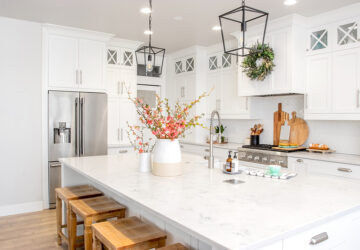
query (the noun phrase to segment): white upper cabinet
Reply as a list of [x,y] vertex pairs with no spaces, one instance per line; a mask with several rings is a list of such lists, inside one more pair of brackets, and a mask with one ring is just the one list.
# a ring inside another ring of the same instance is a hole
[[106,42],[113,36],[108,34],[83,30],[52,25],[44,25],[44,59],[45,79],[47,86],[51,89],[83,91],[105,91],[104,78],[105,70]]
[[134,50],[123,48],[121,48],[111,47],[107,49],[107,64],[110,65],[118,65],[129,68],[130,67],[136,67],[136,61],[135,54]]
[[[209,65],[208,64],[207,83],[207,91],[212,91],[210,96],[206,98],[207,113],[207,117],[210,117],[211,112],[214,110],[218,110],[222,119],[246,119],[250,118],[249,105],[249,97],[238,97],[238,73],[236,67],[236,57],[219,52],[220,53],[208,55],[208,59]],[[217,61],[221,63],[217,66]]]
[[307,51],[307,72],[305,103],[305,119],[318,120],[360,120],[360,46],[358,29],[360,17],[355,17],[325,24],[309,30],[309,47]]
[[76,87],[79,81],[78,64],[78,40],[74,38],[54,35],[49,37],[48,44],[48,59],[49,57],[48,66],[48,83],[49,87],[58,87],[71,88]]
[[[306,69],[305,65],[306,37],[306,29],[304,20],[298,16],[290,16],[285,19],[270,21],[266,37],[266,41],[274,51],[274,62],[275,66],[271,74],[267,75],[264,81],[252,80],[245,75],[240,61],[238,82],[238,96],[261,96],[285,94],[301,94],[305,93],[305,73]],[[251,46],[261,39],[260,33],[256,32],[256,26],[253,32],[247,35],[247,46]],[[243,59],[239,58],[241,62]]]
[[174,61],[175,70],[175,74],[192,73],[195,71],[195,56],[186,56],[188,57],[179,58]]
[[332,98],[333,112],[338,113],[360,113],[360,92],[359,80],[360,74],[360,49],[351,49],[342,51],[338,51],[333,54],[333,74],[332,81],[333,79],[332,90]]
[[107,87],[106,87],[108,95],[114,97],[128,98],[128,92],[130,92],[132,96],[136,96],[136,90],[137,90],[136,86],[137,84],[136,71],[135,71],[131,69],[124,69],[116,67],[110,66],[108,66],[107,69]]
[[304,101],[305,105],[305,111],[307,114],[326,113],[330,112],[330,107],[331,67],[331,56],[327,54],[321,54],[307,57],[307,69],[306,92]]
[[104,60],[105,56],[105,43],[96,41],[86,40],[81,39],[79,42],[79,66],[78,66],[80,73],[79,80],[81,88],[89,89],[93,89],[104,90],[104,70],[105,64]]

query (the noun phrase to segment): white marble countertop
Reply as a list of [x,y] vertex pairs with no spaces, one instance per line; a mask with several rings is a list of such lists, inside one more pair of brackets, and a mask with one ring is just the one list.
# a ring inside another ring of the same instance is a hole
[[[60,159],[63,164],[90,179],[148,208],[172,222],[212,244],[221,246],[227,249],[253,249],[265,245],[293,234],[305,227],[318,224],[360,208],[360,182],[338,177],[314,175],[301,175],[289,180],[279,180],[250,176],[242,174],[234,176],[223,174],[220,169],[208,169],[205,161],[199,156],[188,154],[183,154],[184,168],[184,175],[177,177],[160,177],[138,172],[138,163],[135,154],[72,158]],[[222,182],[232,178],[241,180],[245,183],[235,185]]]
[[289,153],[288,156],[289,157],[301,158],[308,159],[333,162],[348,164],[360,165],[360,155],[343,154],[335,153],[325,153],[327,154],[309,152],[303,151],[304,152],[299,152]]

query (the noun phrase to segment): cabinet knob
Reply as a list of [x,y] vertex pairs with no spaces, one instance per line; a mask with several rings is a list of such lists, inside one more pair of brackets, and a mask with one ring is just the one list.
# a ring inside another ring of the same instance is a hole
[[309,243],[311,245],[316,245],[322,242],[327,240],[329,238],[327,233],[325,232],[322,233],[312,237]]
[[128,152],[128,150],[119,150],[118,154],[119,152],[119,154],[123,154]]
[[303,159],[297,159],[296,161],[299,163],[303,163]]
[[203,150],[206,152],[207,152],[211,151],[208,149]]

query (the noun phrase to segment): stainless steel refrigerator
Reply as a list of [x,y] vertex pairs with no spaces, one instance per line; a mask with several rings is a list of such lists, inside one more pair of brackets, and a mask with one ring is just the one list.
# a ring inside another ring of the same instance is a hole
[[55,188],[61,186],[61,165],[58,160],[59,158],[70,157],[79,157],[86,156],[103,155],[107,154],[107,94],[99,93],[72,92],[56,91],[49,91],[48,96],[48,117],[49,121],[48,128],[48,140],[49,144],[48,155],[49,162],[48,166],[49,170],[49,204],[51,208],[55,208]]

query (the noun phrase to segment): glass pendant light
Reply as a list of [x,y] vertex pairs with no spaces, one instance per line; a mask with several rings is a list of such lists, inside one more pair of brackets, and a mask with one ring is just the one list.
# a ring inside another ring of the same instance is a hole
[[149,41],[148,45],[140,47],[140,48],[135,51],[136,55],[137,65],[141,67],[145,66],[146,75],[151,76],[159,76],[162,74],[163,62],[164,64],[165,49],[163,48],[159,48],[152,45],[152,33],[153,35],[152,28],[152,0],[149,0],[149,29],[143,33],[150,35],[149,36]]
[[[257,52],[255,50],[251,50],[252,44],[248,44],[248,39],[247,35],[249,32],[249,24],[253,24],[257,36],[260,44],[264,45],[266,31],[268,18],[269,13],[250,7],[245,4],[245,0],[242,0],[242,5],[235,9],[227,12],[219,16],[219,21],[221,29],[221,33],[224,51],[225,53],[238,56],[246,56],[253,52]],[[234,37],[238,37],[238,42],[234,42]],[[254,36],[254,33],[251,35]]]

